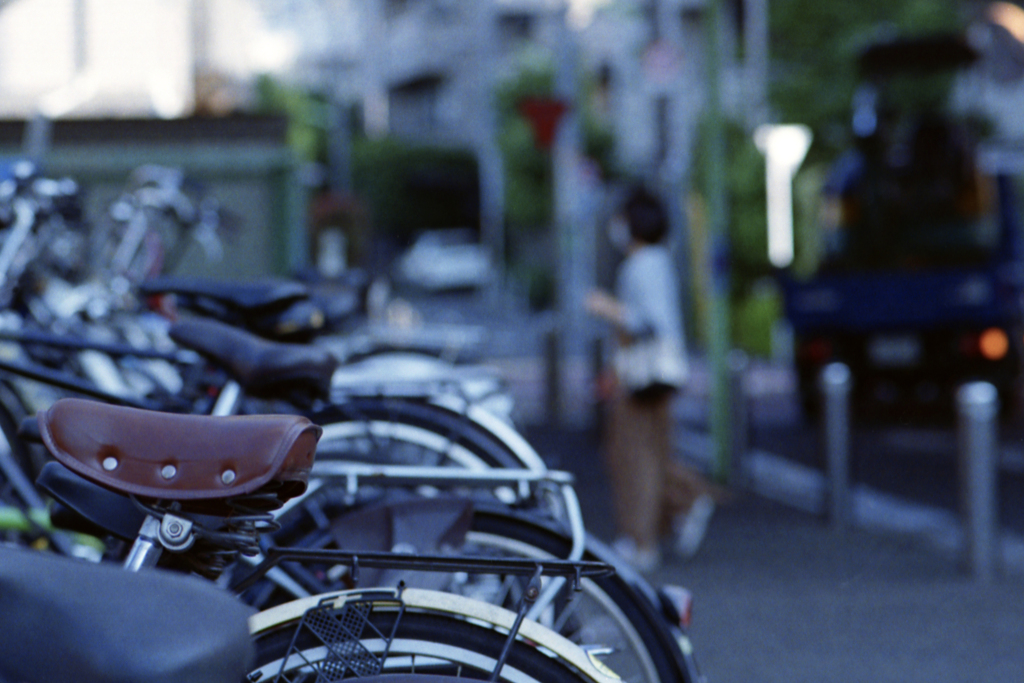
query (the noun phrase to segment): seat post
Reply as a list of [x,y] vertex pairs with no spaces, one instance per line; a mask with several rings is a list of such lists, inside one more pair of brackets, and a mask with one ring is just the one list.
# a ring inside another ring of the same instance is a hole
[[153,515],[147,515],[129,554],[123,565],[126,571],[137,572],[142,569],[155,566],[161,555],[163,550],[159,537],[161,521]]
[[228,416],[236,414],[242,397],[242,389],[239,383],[234,380],[228,380],[219,393],[217,401],[210,414],[214,416]]

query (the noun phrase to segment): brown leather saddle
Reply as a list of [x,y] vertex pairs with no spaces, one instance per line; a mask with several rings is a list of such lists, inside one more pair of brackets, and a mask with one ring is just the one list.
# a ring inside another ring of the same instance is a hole
[[250,494],[265,487],[283,501],[305,492],[321,429],[305,417],[293,415],[269,415],[218,417],[157,412],[117,406],[81,399],[65,398],[37,415],[42,441],[58,461],[81,476],[115,491],[153,499],[172,501],[221,501]]

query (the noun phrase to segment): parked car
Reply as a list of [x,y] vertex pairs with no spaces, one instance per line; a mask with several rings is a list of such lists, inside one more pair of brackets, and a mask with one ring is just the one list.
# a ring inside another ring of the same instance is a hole
[[479,242],[477,234],[469,228],[451,228],[425,231],[419,235],[411,246],[398,260],[396,267],[396,275],[399,280],[420,288],[434,292],[464,289],[477,289],[489,283],[493,276],[492,260],[489,250]]

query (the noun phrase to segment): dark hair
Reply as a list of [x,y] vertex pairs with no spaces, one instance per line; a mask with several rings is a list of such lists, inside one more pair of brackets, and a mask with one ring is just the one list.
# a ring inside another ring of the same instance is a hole
[[668,231],[668,223],[666,213],[661,201],[653,194],[643,187],[638,186],[629,191],[623,207],[623,214],[628,225],[631,236],[636,240],[649,244],[655,244],[661,241]]

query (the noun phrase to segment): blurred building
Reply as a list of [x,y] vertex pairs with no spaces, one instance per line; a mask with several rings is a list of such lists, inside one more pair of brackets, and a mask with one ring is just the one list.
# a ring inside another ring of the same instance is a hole
[[8,0],[0,4],[0,118],[26,118],[41,114],[52,117],[152,116],[171,119],[199,111],[218,113],[235,109],[245,104],[254,74],[287,69],[296,50],[290,37],[271,28],[258,4],[250,0]]
[[[703,0],[296,0],[9,0],[0,3],[0,118],[23,118],[42,113],[52,117],[138,116],[177,117],[197,112],[222,113],[249,106],[256,74],[273,73],[333,94],[339,101],[358,104],[368,133],[389,133],[406,139],[479,148],[492,134],[488,111],[495,84],[509,75],[532,53],[577,61],[600,78],[606,118],[616,134],[620,159],[628,169],[680,159],[690,144],[689,132],[703,103]],[[765,0],[731,0],[726,3],[724,80],[733,108],[747,107],[750,115],[761,115],[766,54]],[[742,64],[734,58],[740,43],[747,58]],[[575,51],[565,51],[565,41],[574,41]],[[566,31],[566,16],[576,30]]]
[[[321,7],[333,7],[333,16],[322,15],[332,25],[358,25],[358,38],[342,44],[324,42],[298,56],[293,73],[310,84],[331,84],[340,100],[360,102],[367,131],[417,140],[478,146],[482,138],[492,135],[486,113],[496,84],[510,76],[528,59],[569,60],[599,80],[603,114],[616,135],[619,159],[627,169],[642,170],[666,162],[683,165],[696,118],[703,105],[704,61],[704,0],[487,0],[469,3],[452,0],[365,0],[356,6],[349,2],[321,3]],[[722,31],[726,104],[739,118],[763,118],[767,52],[766,0],[729,0]],[[738,60],[741,45],[745,60]]]
[[[662,186],[672,201],[680,202],[689,172],[697,124],[705,103],[706,0],[362,0],[362,2],[318,2],[319,25],[346,26],[345,41],[310,41],[296,59],[291,75],[314,87],[331,92],[338,102],[357,105],[367,134],[388,134],[412,141],[447,144],[473,150],[480,163],[480,237],[503,261],[503,161],[497,147],[493,98],[497,86],[529,63],[545,62],[556,71],[556,97],[568,101],[583,95],[571,82],[575,73],[597,82],[595,107],[612,133],[618,167]],[[600,257],[593,251],[603,232],[598,227],[603,201],[590,168],[579,162],[579,136],[563,136],[552,157],[555,170],[555,225],[575,227],[550,244],[534,245],[545,253],[568,251],[558,257],[579,289],[584,292]],[[766,118],[765,91],[767,64],[767,0],[727,0],[721,13],[722,77],[726,111],[753,126]],[[670,212],[675,222],[684,220],[681,205]],[[563,282],[560,287],[572,296],[573,287]],[[573,126],[571,109],[564,126]],[[680,224],[672,234],[684,235]]]
[[[496,82],[511,74],[528,54],[574,60],[599,80],[599,103],[615,135],[619,160],[627,169],[669,172],[686,165],[695,122],[704,104],[706,0],[205,0],[0,0],[0,118],[139,116],[171,118],[195,113],[222,113],[250,107],[254,77],[268,72],[332,94],[340,101],[358,106],[368,132],[478,148],[492,133],[486,111]],[[768,118],[765,95],[767,76],[767,0],[726,0],[721,3],[721,72],[725,110],[752,125]],[[1024,72],[1024,12],[1014,2],[985,3],[989,30],[984,41],[997,44],[996,76],[974,100],[982,100],[1006,136],[1020,137],[1024,132],[1018,112],[1020,73]]]
[[[588,69],[599,75],[604,112],[615,133],[620,163],[631,169],[653,168],[670,177],[680,174],[688,164],[696,123],[705,104],[706,66],[706,0],[616,0],[600,7],[587,27],[580,32],[581,57]],[[720,69],[725,111],[734,119],[754,125],[767,117],[765,95],[767,71],[767,0],[730,0],[721,4]]]
[[[557,97],[568,102],[581,95],[571,75],[583,72],[598,82],[595,104],[613,133],[620,167],[676,188],[685,182],[697,120],[704,105],[705,0],[262,0],[0,0],[0,118],[58,118],[177,117],[245,111],[253,106],[255,77],[265,73],[328,95],[345,112],[356,110],[365,133],[472,150],[480,166],[480,228],[484,242],[503,249],[503,163],[497,143],[493,98],[498,85],[531,61],[546,63],[557,71]],[[727,0],[722,6],[722,73],[727,110],[753,122],[764,116],[764,89],[767,55],[766,0]],[[578,225],[589,208],[573,203],[586,179],[566,178],[577,173],[576,135],[556,152],[558,223]]]

